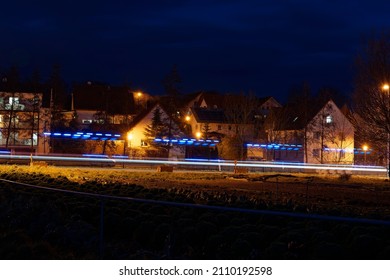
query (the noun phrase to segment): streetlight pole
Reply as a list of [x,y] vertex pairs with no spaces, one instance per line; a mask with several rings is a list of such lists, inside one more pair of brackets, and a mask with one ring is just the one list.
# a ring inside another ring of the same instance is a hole
[[368,148],[368,146],[366,145],[363,146],[364,156],[364,165],[366,165],[366,156]]
[[[386,155],[387,161],[387,177],[390,178],[390,138],[389,123],[386,124],[387,136],[387,157]],[[389,84],[385,83],[382,87],[382,89],[386,92],[387,98],[387,103],[388,101],[387,107],[387,111],[386,118],[387,122],[389,120],[390,106],[390,91],[389,93],[390,88]]]

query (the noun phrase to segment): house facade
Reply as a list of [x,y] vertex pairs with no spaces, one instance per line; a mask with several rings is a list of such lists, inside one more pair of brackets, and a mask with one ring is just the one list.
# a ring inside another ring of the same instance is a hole
[[267,137],[267,141],[261,144],[268,146],[261,149],[261,145],[256,147],[251,147],[253,154],[266,160],[274,160],[300,162],[323,164],[353,164],[354,160],[354,127],[348,119],[333,101],[330,100],[305,115],[303,112],[293,111],[283,108],[274,111],[272,116],[266,120],[265,126]]
[[45,143],[43,135],[44,129],[50,126],[50,112],[42,107],[42,93],[14,92],[0,92],[0,146],[11,151],[16,153],[20,152],[27,153],[44,153],[45,147]]
[[[172,158],[185,158],[185,146],[172,145],[171,139],[179,139],[185,137],[186,135],[181,126],[168,114],[166,109],[160,104],[156,103],[135,118],[126,134],[126,140],[125,144],[129,154],[132,156],[152,156],[153,154],[157,154],[157,150],[165,152],[167,157]],[[161,123],[157,125],[162,128],[157,128],[153,127],[153,119],[155,119],[157,114]],[[159,142],[154,141],[155,137],[163,140]]]
[[306,130],[306,139],[305,157],[307,157],[307,162],[312,163],[354,164],[354,127],[348,119],[331,99],[320,110],[311,120],[308,124]]
[[126,86],[119,87],[104,85],[89,82],[85,84],[74,85],[72,93],[71,112],[76,114],[80,124],[80,129],[88,129],[93,123],[101,124],[105,123],[114,125],[125,124],[130,124],[136,113],[136,106],[143,107],[146,96],[140,96],[139,93],[133,92]]
[[193,105],[187,109],[186,121],[191,129],[192,137],[198,137],[199,135],[204,138],[211,132],[211,135],[216,135],[220,137],[227,136],[233,136],[238,133],[243,139],[250,140],[257,137],[270,108],[282,106],[272,97],[258,98],[253,96],[237,95],[224,95],[214,92],[205,92],[197,95],[191,103]]

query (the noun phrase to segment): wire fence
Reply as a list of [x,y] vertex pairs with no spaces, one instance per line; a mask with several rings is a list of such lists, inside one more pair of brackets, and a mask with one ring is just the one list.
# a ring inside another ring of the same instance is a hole
[[[104,248],[105,246],[104,237],[105,206],[107,201],[122,201],[132,203],[139,203],[143,204],[156,205],[179,208],[185,208],[200,209],[223,212],[233,212],[249,214],[286,217],[300,219],[311,219],[323,221],[340,222],[385,226],[390,226],[390,221],[374,219],[346,217],[294,212],[252,209],[218,206],[200,204],[176,202],[160,200],[118,196],[92,193],[69,190],[47,187],[14,181],[4,179],[0,179],[0,181],[16,186],[20,186],[29,188],[61,193],[68,195],[73,195],[81,197],[87,197],[95,199],[99,202],[100,211],[99,216],[99,252],[100,258],[104,258]],[[281,187],[277,180],[276,187],[276,200]],[[309,185],[308,183],[306,186],[308,192]]]

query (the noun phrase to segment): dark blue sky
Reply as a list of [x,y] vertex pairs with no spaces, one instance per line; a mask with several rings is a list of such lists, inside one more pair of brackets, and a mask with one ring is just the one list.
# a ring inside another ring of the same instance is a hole
[[390,1],[312,0],[277,1],[273,0],[207,0],[147,1],[19,1],[15,0],[0,4],[0,68],[4,69],[15,64],[26,74],[38,67],[45,79],[53,63],[61,64],[64,79],[69,83],[91,80],[105,82],[118,85],[127,82],[153,94],[163,93],[161,81],[176,63],[183,82],[181,86],[182,90],[189,93],[199,90],[218,90],[224,92],[252,91],[261,96],[272,95],[283,100],[292,85],[306,81],[315,89],[322,86],[331,86],[345,93],[350,92],[352,87],[353,61],[357,51],[361,48],[364,37],[375,31],[387,30],[390,26]]

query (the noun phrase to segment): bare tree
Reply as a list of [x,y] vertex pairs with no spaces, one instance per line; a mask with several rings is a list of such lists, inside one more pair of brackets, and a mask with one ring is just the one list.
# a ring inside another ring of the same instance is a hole
[[245,141],[252,140],[254,135],[253,130],[253,123],[254,113],[256,109],[258,104],[258,100],[256,96],[252,93],[247,94],[241,93],[239,95],[235,95],[231,94],[226,95],[224,99],[224,106],[225,114],[227,119],[227,123],[231,124],[233,132],[233,137],[236,141],[239,148],[238,151],[238,159],[243,159],[245,151],[244,146]]
[[[388,135],[390,134],[390,99],[389,90],[384,90],[383,86],[390,83],[390,32],[383,32],[379,34],[373,34],[365,46],[358,55],[356,61],[356,71],[354,95],[353,98],[354,104],[353,108],[355,115],[353,119],[357,133],[357,137],[368,139],[372,146],[376,146],[388,151],[385,147],[388,145],[389,141]],[[389,159],[389,154],[386,153],[386,158]],[[390,175],[390,166],[387,167]]]
[[[276,143],[297,144],[301,144],[303,140],[303,136],[301,128],[303,126],[302,121],[299,114],[298,116],[293,106],[287,106],[279,108],[273,108],[266,119],[264,125],[264,129],[267,135],[267,143]],[[267,151],[267,159],[275,160],[275,151]]]

